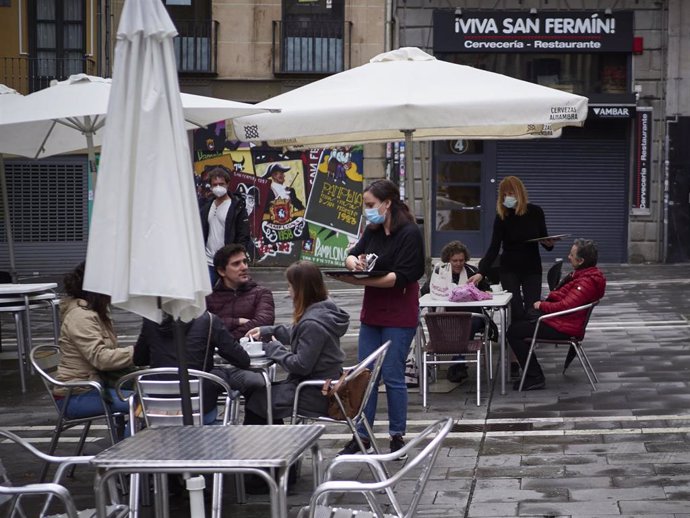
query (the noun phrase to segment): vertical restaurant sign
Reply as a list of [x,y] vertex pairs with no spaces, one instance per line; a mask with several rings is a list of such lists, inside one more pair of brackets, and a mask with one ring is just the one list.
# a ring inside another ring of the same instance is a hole
[[636,115],[635,141],[634,160],[634,174],[632,204],[632,214],[637,215],[648,215],[651,213],[650,206],[650,193],[651,183],[650,178],[652,158],[652,118],[653,112],[651,107],[638,107]]
[[603,11],[539,11],[533,14],[525,10],[521,11],[451,10],[434,10],[433,20],[434,32],[434,52],[452,52],[463,53],[482,52],[522,53],[535,52],[543,53],[584,52],[632,52],[633,36],[633,11],[613,11],[607,14]]

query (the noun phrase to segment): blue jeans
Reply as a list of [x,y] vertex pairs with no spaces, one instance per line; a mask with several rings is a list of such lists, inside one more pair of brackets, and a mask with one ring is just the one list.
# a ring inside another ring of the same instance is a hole
[[[64,415],[68,418],[72,419],[103,415],[104,411],[102,400],[100,394],[94,389],[87,392],[79,394],[73,394],[69,399],[68,405]],[[121,400],[114,388],[105,388],[111,398],[107,403],[112,412],[120,412],[127,415],[129,411],[129,405],[127,400]],[[124,437],[129,437],[131,433],[129,425],[124,428]],[[56,399],[58,407],[62,409],[65,399]],[[123,396],[127,397],[133,392],[122,390]]]
[[[408,399],[407,387],[405,381],[405,363],[416,328],[398,327],[385,327],[373,326],[362,323],[360,329],[358,349],[359,360],[361,361],[371,354],[386,341],[391,340],[391,344],[387,351],[377,383],[382,379],[385,384],[389,419],[389,435],[404,435],[406,430]],[[365,407],[364,412],[369,423],[373,426],[376,413],[378,391],[374,389]],[[357,428],[360,436],[367,438],[367,432],[362,424]]]

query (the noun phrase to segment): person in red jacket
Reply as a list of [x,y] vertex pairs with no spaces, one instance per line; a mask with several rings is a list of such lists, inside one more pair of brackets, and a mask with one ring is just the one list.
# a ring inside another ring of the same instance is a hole
[[[596,244],[592,240],[576,239],[567,258],[575,270],[562,280],[558,287],[548,295],[545,300],[536,302],[532,305],[538,314],[537,318],[517,321],[508,328],[507,339],[521,366],[524,369],[531,342],[524,340],[533,336],[538,316],[567,310],[596,301],[602,298],[605,292],[606,280],[601,270],[596,267],[598,256]],[[539,327],[538,338],[546,339],[565,340],[571,337],[582,338],[584,335],[586,319],[586,310],[544,320]],[[536,390],[545,388],[545,377],[534,352],[524,382],[523,390]],[[519,390],[519,379],[512,388]]]

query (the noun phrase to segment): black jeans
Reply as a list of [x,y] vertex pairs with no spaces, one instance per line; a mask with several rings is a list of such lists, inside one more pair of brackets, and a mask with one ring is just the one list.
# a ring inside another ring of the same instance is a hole
[[523,274],[512,272],[507,272],[501,271],[501,284],[504,289],[510,292],[513,296],[511,300],[511,317],[512,321],[523,320],[526,308],[532,307],[534,303],[541,299],[541,290],[542,274]]
[[[531,339],[537,324],[526,320],[520,320],[512,323],[508,329],[507,334],[507,339],[510,346],[523,369],[524,369],[528,354],[531,342],[525,338]],[[547,340],[551,339],[558,340],[568,340],[570,336],[560,332],[542,323],[539,328],[538,337]],[[528,377],[542,377],[543,373],[538,361],[535,353],[533,353],[527,373]]]

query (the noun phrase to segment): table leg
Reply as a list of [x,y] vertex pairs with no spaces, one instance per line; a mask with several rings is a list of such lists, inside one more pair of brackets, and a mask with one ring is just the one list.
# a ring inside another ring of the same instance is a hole
[[415,359],[417,364],[418,380],[420,393],[422,394],[423,400],[423,406],[425,406],[426,383],[427,381],[426,376],[426,372],[422,372],[424,365],[422,355],[424,354],[422,342],[423,326],[421,320],[420,320],[417,327],[417,331],[415,335]]
[[500,365],[501,391],[501,395],[506,395],[506,390],[505,384],[506,380],[506,334],[507,330],[506,327],[507,323],[506,312],[506,307],[501,307],[499,310],[501,329],[500,330]]
[[270,377],[268,373],[265,369],[261,369],[261,373],[263,377],[266,388],[267,417],[267,425],[273,425],[272,405],[271,382]]
[[278,470],[278,484],[277,497],[279,508],[279,518],[288,518],[287,509],[287,502],[288,480],[288,475],[290,466],[285,467],[280,467]]
[[312,458],[313,478],[313,482],[314,490],[320,484],[322,480],[321,467],[323,459],[319,445],[316,442],[311,448]]
[[96,513],[97,518],[107,518],[106,513],[105,488],[104,479],[104,471],[98,468],[94,477],[94,485]]

